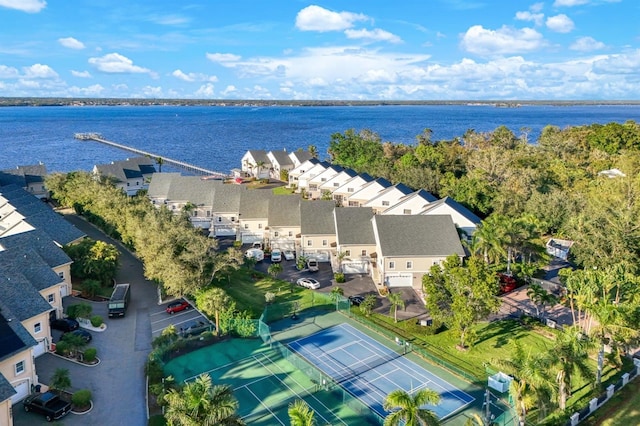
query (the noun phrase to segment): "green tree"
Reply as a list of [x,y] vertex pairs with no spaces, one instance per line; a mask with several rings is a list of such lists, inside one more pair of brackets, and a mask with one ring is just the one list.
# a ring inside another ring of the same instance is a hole
[[364,298],[359,307],[360,311],[366,315],[364,316],[370,316],[372,313],[373,309],[375,306],[377,301],[376,296],[372,294],[367,294]]
[[93,279],[84,279],[81,285],[81,289],[83,296],[89,298],[93,298],[101,291],[102,285],[100,281]]
[[391,411],[384,420],[384,426],[398,426],[403,424],[406,426],[435,426],[441,424],[433,411],[422,406],[427,405],[437,405],[440,401],[440,395],[436,392],[427,388],[422,388],[412,395],[401,389],[395,390],[386,396],[382,407],[387,411]]
[[331,135],[328,152],[331,158],[331,162],[346,167],[351,168],[358,172],[371,171],[372,167],[380,163],[384,157],[384,152],[380,138],[378,135],[368,130],[363,130],[357,133],[354,129],[348,129],[344,134],[336,133]]
[[207,314],[215,317],[216,335],[219,335],[220,317],[221,312],[228,306],[231,301],[231,299],[223,289],[214,287],[198,294],[196,298],[197,305],[201,310]]
[[212,281],[222,274],[226,275],[229,280],[231,275],[235,271],[239,270],[244,263],[245,260],[242,251],[234,247],[227,248],[227,250],[215,253],[211,265],[210,276]]
[[537,317],[538,317],[544,320],[546,316],[546,306],[551,305],[557,303],[557,298],[551,293],[546,290],[538,283],[532,283],[527,290],[526,294],[535,306],[536,310]]
[[394,322],[398,323],[397,322],[397,312],[399,308],[405,309],[405,303],[400,293],[395,293],[389,292],[388,297],[388,299],[390,303],[390,315],[392,311],[394,315]]
[[273,263],[269,266],[267,271],[270,276],[275,279],[283,272],[283,268],[281,264],[279,263]]
[[170,426],[211,426],[244,425],[244,421],[237,416],[238,403],[234,396],[231,388],[227,385],[213,385],[209,375],[204,374],[199,376],[193,381],[188,383],[180,390],[170,390],[164,397],[167,404],[165,416]]
[[315,413],[308,405],[305,401],[301,400],[296,400],[288,405],[288,413],[290,420],[290,426],[314,426],[316,423],[314,417]]
[[584,334],[579,326],[565,327],[558,335],[552,350],[550,352],[552,359],[553,367],[556,372],[556,377],[558,388],[558,406],[563,411],[566,407],[567,399],[571,396],[571,392],[573,387],[574,378],[577,373],[589,382],[595,380],[595,375],[591,367],[589,360],[589,351],[594,347],[593,342],[588,336]]
[[423,286],[427,300],[426,305],[433,319],[443,323],[450,329],[455,331],[459,337],[459,348],[465,348],[473,342],[472,326],[477,322],[488,317],[492,313],[497,312],[501,303],[497,297],[498,289],[498,280],[496,276],[481,259],[474,257],[469,258],[466,265],[462,266],[459,257],[452,255],[446,259],[442,269],[438,264],[432,267],[429,274],[425,274],[423,278]]
[[68,369],[61,368],[57,368],[52,376],[50,380],[50,385],[51,389],[52,389],[64,392],[71,388],[71,381],[69,371]]
[[334,286],[331,291],[330,294],[331,300],[336,303],[337,303],[340,298],[344,295],[344,291],[342,287],[338,286]]

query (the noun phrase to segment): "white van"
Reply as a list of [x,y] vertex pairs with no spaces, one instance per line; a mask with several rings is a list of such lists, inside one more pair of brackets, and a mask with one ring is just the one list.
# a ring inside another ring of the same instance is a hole
[[309,271],[310,272],[317,272],[319,269],[318,262],[317,260],[313,258],[309,258],[307,261],[307,268]]
[[255,248],[250,248],[252,249],[248,249],[245,253],[245,257],[249,258],[250,259],[254,259],[257,261],[262,261],[264,258],[264,253],[262,250]]

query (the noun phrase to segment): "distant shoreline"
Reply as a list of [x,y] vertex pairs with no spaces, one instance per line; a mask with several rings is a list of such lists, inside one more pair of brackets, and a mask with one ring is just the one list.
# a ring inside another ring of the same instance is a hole
[[264,107],[283,106],[287,107],[324,106],[406,106],[429,105],[486,106],[508,108],[515,108],[523,106],[640,106],[640,100],[566,100],[562,101],[544,100],[465,100],[445,101],[441,100],[413,101],[376,100],[368,101],[344,100],[226,100],[196,99],[137,99],[115,98],[14,98],[0,97],[0,107],[31,106],[74,106],[78,107],[87,106],[173,106]]

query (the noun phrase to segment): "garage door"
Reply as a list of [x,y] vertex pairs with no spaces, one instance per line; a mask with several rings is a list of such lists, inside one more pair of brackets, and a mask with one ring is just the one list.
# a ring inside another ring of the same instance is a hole
[[386,275],[385,283],[389,287],[412,287],[413,278],[412,274],[394,274],[392,275]]
[[348,274],[365,274],[368,272],[368,268],[369,262],[367,261],[351,261],[347,262],[342,262],[342,269],[343,273]]
[[47,349],[47,339],[44,339],[40,341],[39,340],[38,344],[33,347],[34,351],[34,357],[38,357],[43,354],[46,353]]
[[14,388],[17,393],[13,396],[11,397],[11,401],[12,405],[17,403],[28,396],[29,394],[29,383],[28,381],[24,381],[16,385],[14,385]]
[[289,239],[280,238],[276,239],[271,239],[270,244],[271,248],[277,248],[281,250],[290,250],[295,251],[295,240]]
[[262,241],[263,240],[263,236],[262,234],[246,232],[241,233],[241,240],[243,244],[251,244],[254,242]]
[[234,236],[236,235],[236,231],[234,227],[224,226],[215,226],[215,236]]

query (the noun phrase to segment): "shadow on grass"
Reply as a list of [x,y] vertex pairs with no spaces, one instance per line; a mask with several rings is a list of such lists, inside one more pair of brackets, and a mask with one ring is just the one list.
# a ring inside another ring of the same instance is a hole
[[496,321],[491,323],[478,334],[478,339],[476,345],[497,337],[494,347],[499,348],[507,344],[512,340],[516,340],[523,336],[523,334],[526,330],[520,322],[516,320],[504,320],[502,321]]

